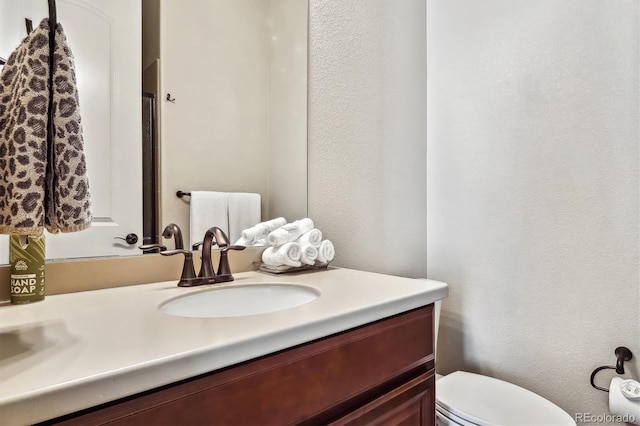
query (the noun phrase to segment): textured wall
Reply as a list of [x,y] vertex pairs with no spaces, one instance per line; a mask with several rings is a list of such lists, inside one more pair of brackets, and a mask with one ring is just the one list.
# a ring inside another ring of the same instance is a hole
[[[443,307],[438,358],[440,372],[464,369],[485,373],[523,385],[559,404],[572,415],[578,412],[607,413],[607,394],[589,387],[589,375],[596,366],[614,363],[613,348],[624,344],[640,357],[639,236],[639,1],[592,1],[428,0],[428,276],[449,283],[451,292]],[[638,378],[638,361],[633,361],[627,371]],[[606,387],[611,376],[605,372],[601,378]]]
[[425,243],[426,227],[426,48],[425,33],[426,9],[424,0],[350,0],[346,1],[310,0],[309,67],[308,214],[336,247],[336,265],[406,276],[426,276],[426,247]]

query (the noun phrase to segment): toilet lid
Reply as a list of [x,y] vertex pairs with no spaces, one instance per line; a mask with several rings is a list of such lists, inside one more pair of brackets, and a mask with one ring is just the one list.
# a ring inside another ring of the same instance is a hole
[[572,425],[576,424],[571,416],[554,404],[540,396],[519,386],[493,378],[476,374],[461,371],[457,371],[442,378],[436,382],[436,398],[437,406],[469,422],[482,425]]

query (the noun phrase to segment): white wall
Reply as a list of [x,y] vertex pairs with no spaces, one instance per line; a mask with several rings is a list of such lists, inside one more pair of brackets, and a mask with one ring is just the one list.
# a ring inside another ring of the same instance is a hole
[[310,0],[309,67],[308,212],[325,235],[334,242],[336,249],[336,265],[392,274],[418,277],[426,274],[426,152],[425,135],[426,97],[425,0]]
[[[589,375],[596,366],[614,363],[613,348],[624,344],[640,357],[639,207],[639,25],[640,1],[570,0],[523,1],[501,0],[428,0],[428,276],[449,283],[451,292],[443,307],[437,368],[443,373],[463,369],[489,374],[524,386],[552,400],[569,412],[607,413],[607,394],[589,387]],[[638,378],[638,361],[628,364],[628,372]],[[600,376],[605,387],[611,375],[606,372]]]
[[[181,226],[185,239],[189,242],[188,225],[189,203],[175,197],[176,190],[207,190],[261,193],[264,202],[267,192],[267,163],[263,160],[268,157],[268,41],[266,37],[266,22],[267,2],[248,0],[226,1],[176,0],[163,0],[161,4],[161,50],[162,120],[161,127],[162,225],[174,222]],[[174,104],[164,101],[164,93],[170,93],[176,100]]]
[[[306,216],[306,57],[307,11],[306,2],[298,0],[162,0],[160,15],[160,44],[162,93],[160,97],[162,117],[161,176],[162,224],[179,223],[187,242],[189,238],[189,202],[175,197],[176,191],[204,190],[259,193],[262,198],[262,219],[283,215],[291,221]],[[166,92],[176,99],[175,103],[165,102]]]

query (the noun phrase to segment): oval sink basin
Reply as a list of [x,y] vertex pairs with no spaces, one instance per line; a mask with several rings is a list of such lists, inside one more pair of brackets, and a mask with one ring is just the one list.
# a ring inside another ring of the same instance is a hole
[[205,318],[236,317],[274,312],[296,307],[312,301],[319,297],[319,292],[311,287],[296,285],[274,284],[267,283],[263,284],[244,285],[206,290],[175,298],[163,303],[159,309],[166,314],[184,317]]

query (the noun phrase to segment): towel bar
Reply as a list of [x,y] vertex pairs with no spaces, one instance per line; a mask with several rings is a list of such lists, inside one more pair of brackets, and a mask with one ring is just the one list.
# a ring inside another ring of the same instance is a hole
[[186,192],[179,190],[176,192],[176,196],[179,198],[183,198],[185,196],[191,196],[191,192]]

